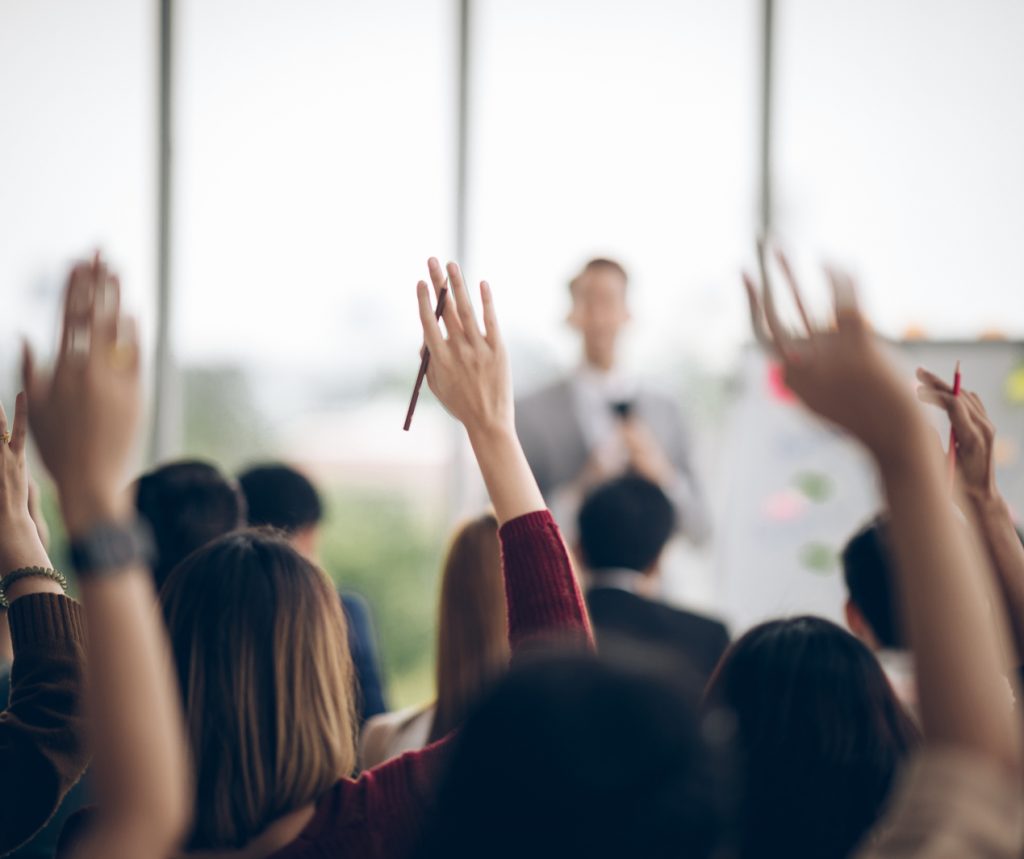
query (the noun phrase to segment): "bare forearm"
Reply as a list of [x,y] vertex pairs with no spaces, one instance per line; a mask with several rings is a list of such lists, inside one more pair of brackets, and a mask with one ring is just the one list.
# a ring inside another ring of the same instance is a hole
[[511,427],[469,428],[469,437],[499,524],[503,524],[527,513],[545,509],[546,505],[515,432]]
[[975,494],[971,496],[972,511],[996,575],[997,584],[1004,601],[1015,646],[1018,665],[1024,664],[1024,549],[1005,501],[995,489],[982,495]]
[[[95,756],[94,770],[101,803],[109,817],[105,818],[99,833],[146,824],[153,856],[169,852],[183,832],[188,816],[188,770],[180,706],[171,656],[150,573],[138,565],[104,574],[82,577],[80,586],[88,629],[89,661],[88,705]],[[70,535],[81,538],[99,523],[130,520],[130,506],[124,497],[112,498],[106,493],[69,492],[61,499]]]
[[[1016,769],[1020,767],[1019,735],[1006,696],[1001,645],[1001,619],[986,600],[985,559],[972,551],[968,534],[955,517],[939,461],[928,453],[925,427],[914,425],[900,457],[881,465],[891,517],[893,540],[905,618],[916,661],[922,719],[929,741],[972,749]],[[956,630],[949,625],[956,618]]]
[[179,837],[186,820],[187,767],[184,752],[185,746],[170,656],[165,642],[150,577],[145,569],[135,568],[118,572],[112,577],[83,580],[81,587],[88,628],[90,648],[88,706],[93,733],[97,784],[104,807],[111,808],[116,819],[146,821],[152,844],[169,849]]

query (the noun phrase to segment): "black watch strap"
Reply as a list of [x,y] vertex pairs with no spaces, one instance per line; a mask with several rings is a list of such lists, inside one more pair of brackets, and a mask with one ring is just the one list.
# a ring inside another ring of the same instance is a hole
[[137,518],[133,521],[105,523],[95,526],[84,536],[71,542],[70,557],[76,573],[81,576],[103,576],[117,573],[132,565],[150,565],[154,556],[154,546],[151,531],[143,520]]

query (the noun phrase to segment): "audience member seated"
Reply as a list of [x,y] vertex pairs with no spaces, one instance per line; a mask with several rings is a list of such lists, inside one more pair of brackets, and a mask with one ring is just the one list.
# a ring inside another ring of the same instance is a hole
[[[251,467],[238,477],[248,505],[249,524],[253,526],[269,526],[285,533],[293,547],[315,564],[319,564],[319,547],[320,527],[324,512],[319,492],[310,480],[296,469],[283,464],[268,463]],[[377,637],[369,604],[360,595],[342,590],[340,596],[347,624],[349,649],[354,666],[356,686],[358,690],[357,709],[358,724],[363,725],[366,720],[387,710]]]
[[152,529],[156,554],[153,570],[157,589],[161,587],[172,569],[192,552],[216,538],[246,524],[245,500],[237,485],[214,465],[199,460],[183,460],[165,464],[142,475],[136,483],[135,508]]
[[744,792],[740,858],[771,856],[813,859],[840,859],[847,856],[882,815],[898,771],[920,739],[914,723],[904,711],[872,653],[850,633],[822,618],[802,617],[765,623],[745,633],[726,653],[708,688],[709,708],[726,708],[735,714]]
[[512,670],[476,710],[458,737],[417,859],[463,859],[548,859],[576,857],[709,859],[726,855],[734,816],[728,723],[715,716],[701,724],[696,710],[701,687],[695,675],[674,663],[675,655],[660,651],[630,654],[618,649],[613,656],[560,655],[528,661]]
[[659,486],[640,476],[628,475],[610,481],[597,488],[585,500],[578,517],[579,552],[587,571],[587,602],[599,647],[605,648],[617,638],[632,639],[674,649],[688,660],[705,680],[709,677],[729,643],[728,630],[719,620],[670,606],[653,598],[659,581],[659,560],[675,528],[675,513],[671,501]]
[[888,546],[888,524],[882,515],[870,521],[848,541],[840,555],[848,597],[845,607],[846,620],[850,631],[874,652],[899,699],[911,714],[916,712],[916,688],[911,657],[906,648],[900,627],[895,596],[892,591],[894,574],[891,568],[891,555]]
[[502,575],[497,520],[490,514],[471,520],[457,531],[447,554],[441,584],[436,677],[437,699],[433,704],[377,716],[370,720],[363,730],[360,743],[360,764],[362,768],[374,767],[386,760],[440,739],[462,724],[471,707],[507,668],[509,656],[505,593]]

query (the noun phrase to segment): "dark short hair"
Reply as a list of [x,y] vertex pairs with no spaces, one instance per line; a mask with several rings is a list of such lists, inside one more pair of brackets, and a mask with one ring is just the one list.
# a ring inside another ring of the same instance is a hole
[[159,589],[170,572],[182,559],[219,536],[243,526],[246,520],[245,500],[237,485],[213,464],[197,460],[183,460],[166,464],[142,475],[137,482],[135,504],[139,515],[147,521],[153,532],[157,558],[152,571]]
[[727,650],[708,686],[706,704],[713,708],[729,708],[735,715],[744,789],[740,859],[767,856],[845,859],[877,821],[887,802],[898,770],[920,739],[917,728],[901,706],[876,658],[862,642],[836,624],[821,618],[807,616],[765,623],[751,629]]
[[580,547],[585,564],[592,570],[616,568],[645,572],[655,563],[672,534],[675,526],[675,510],[670,500],[658,485],[642,477],[630,474],[609,481],[594,489],[585,500],[578,514],[578,528]]
[[731,785],[728,746],[698,720],[699,691],[684,681],[682,673],[658,664],[659,657],[628,660],[565,653],[518,664],[485,698],[457,736],[417,857],[516,859],[520,857],[686,857],[702,859],[716,855],[732,832]]
[[905,648],[905,641],[899,622],[894,573],[889,546],[889,526],[885,517],[879,516],[869,522],[851,538],[843,549],[841,557],[845,583],[850,599],[863,615],[881,646],[892,649]]
[[319,523],[323,517],[323,505],[317,489],[309,479],[296,469],[282,463],[267,463],[251,467],[239,475],[239,482],[248,504],[250,526],[270,526],[290,534]]
[[627,286],[629,281],[628,275],[624,267],[616,261],[611,259],[598,257],[588,261],[577,275],[572,278],[569,282],[570,293],[574,292],[580,280],[587,274],[597,270],[609,270],[614,272],[620,276]]

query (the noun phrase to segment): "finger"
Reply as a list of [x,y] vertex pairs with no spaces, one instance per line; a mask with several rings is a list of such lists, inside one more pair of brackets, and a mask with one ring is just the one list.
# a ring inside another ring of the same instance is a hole
[[22,353],[21,370],[23,387],[27,393],[33,388],[36,379],[35,374],[35,363],[33,353],[26,339],[22,339]]
[[470,340],[479,339],[481,336],[467,289],[459,266],[454,262],[449,262],[447,268],[449,279],[455,300],[457,313],[462,326],[463,332]]
[[960,395],[964,400],[971,414],[971,417],[975,424],[981,428],[983,435],[987,438],[994,438],[996,434],[996,430],[994,425],[988,415],[983,402],[977,392],[961,390]]
[[22,381],[30,413],[32,410],[32,403],[40,401],[48,375],[38,369],[33,352],[27,341],[22,339],[22,358],[21,365]]
[[970,413],[964,400],[958,396],[921,386],[918,390],[918,398],[924,402],[938,406],[945,410],[955,431],[959,435],[973,430],[974,424]]
[[973,410],[978,417],[988,420],[988,415],[984,403],[976,392],[961,390],[961,395],[966,396],[968,401],[971,405]]
[[778,315],[770,282],[767,271],[764,242],[762,238],[757,240],[757,254],[762,283],[764,316],[777,351],[784,357],[791,344],[793,339],[787,331]]
[[492,291],[488,282],[482,281],[480,284],[480,290],[482,310],[486,340],[496,344],[501,341],[501,336],[497,314],[495,308]]
[[87,344],[88,332],[88,325],[92,310],[93,293],[93,264],[81,263],[72,268],[65,292],[62,340],[57,361],[59,365],[62,360],[83,352]]
[[440,302],[440,297],[443,290],[449,287],[449,292],[445,305],[442,309],[442,318],[449,334],[460,330],[461,326],[454,303],[447,275],[437,258],[431,257],[428,261],[428,269],[433,287],[436,300]]
[[92,329],[90,340],[90,351],[91,355],[107,356],[117,345],[117,329],[120,306],[120,284],[118,278],[112,275],[105,275],[103,279],[97,282],[96,295],[93,304]]
[[5,438],[8,431],[8,421],[5,409],[4,408],[2,402],[0,402],[0,436],[4,436]]
[[832,292],[837,326],[838,330],[863,330],[865,326],[859,307],[855,288],[852,278],[843,272],[830,267],[826,267],[826,273]]
[[752,328],[756,340],[765,350],[774,351],[774,346],[765,326],[763,312],[754,281],[748,273],[742,271],[742,277],[747,295]]
[[15,411],[11,434],[10,447],[15,453],[20,455],[24,451],[28,429],[28,407],[26,393],[23,391],[18,393],[15,404]]
[[918,380],[934,389],[945,393],[952,394],[953,390],[951,386],[938,376],[922,367],[919,367],[916,372]]
[[431,304],[429,288],[424,281],[419,281],[417,285],[417,295],[419,306],[420,319],[423,330],[425,344],[432,352],[436,353],[444,346],[444,339],[438,323],[435,317],[433,308]]
[[106,353],[113,368],[124,371],[137,376],[141,363],[141,351],[139,343],[138,324],[137,320],[131,316],[125,316],[120,321],[117,328],[116,340]]
[[813,338],[815,331],[803,301],[801,293],[786,255],[781,249],[776,249],[775,256],[790,289],[809,338]]

